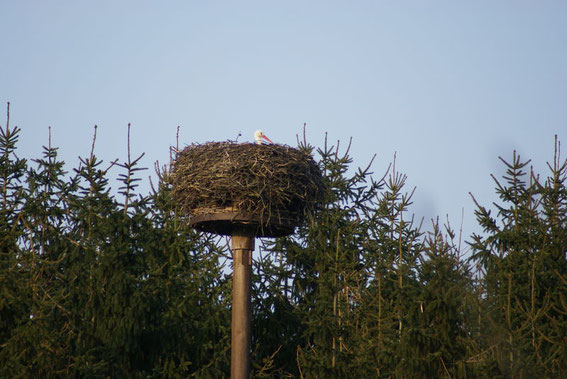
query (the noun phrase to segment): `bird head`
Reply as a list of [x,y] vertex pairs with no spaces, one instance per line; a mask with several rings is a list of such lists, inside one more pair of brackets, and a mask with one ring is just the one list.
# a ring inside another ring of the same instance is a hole
[[257,130],[254,134],[254,137],[257,144],[261,144],[263,143],[262,139],[263,139],[271,143],[273,143],[261,130]]

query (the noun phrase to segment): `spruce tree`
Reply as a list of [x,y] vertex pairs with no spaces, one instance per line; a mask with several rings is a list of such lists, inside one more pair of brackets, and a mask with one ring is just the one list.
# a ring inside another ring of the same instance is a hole
[[[291,237],[279,239],[264,246],[272,258],[264,259],[258,269],[261,283],[263,277],[269,277],[272,290],[257,302],[272,304],[254,318],[263,325],[263,339],[258,340],[255,351],[262,351],[272,366],[272,371],[284,372],[289,375],[308,377],[366,377],[377,374],[385,376],[394,375],[399,361],[395,356],[405,327],[409,293],[415,288],[419,230],[403,217],[411,201],[411,195],[403,192],[405,177],[394,170],[379,180],[374,180],[369,166],[349,174],[352,158],[347,153],[339,154],[339,148],[326,145],[317,151],[321,169],[328,183],[328,191],[322,208]],[[277,326],[277,335],[270,337],[269,325]],[[314,148],[304,142],[300,147],[312,152]]]
[[28,286],[30,274],[19,263],[21,252],[18,247],[18,241],[24,232],[22,223],[18,221],[24,199],[22,184],[25,180],[25,175],[28,163],[15,154],[20,130],[16,127],[10,127],[10,103],[7,107],[6,123],[4,127],[0,127],[0,194],[1,198],[0,211],[0,356],[0,362],[6,362],[10,355],[4,347],[11,339],[12,333],[30,314],[31,293]]
[[412,372],[419,376],[426,377],[476,377],[480,375],[477,369],[467,363],[470,353],[472,327],[471,322],[474,317],[474,296],[472,275],[468,264],[461,257],[460,243],[456,242],[454,230],[447,224],[443,233],[437,219],[425,240],[421,263],[418,267],[420,288],[415,305],[411,310],[413,332],[407,342],[409,355],[407,359],[413,362]]
[[[149,376],[184,377],[191,375],[218,377],[227,373],[230,322],[226,282],[219,259],[224,250],[215,239],[193,232],[177,214],[168,197],[168,181],[164,174],[157,190],[149,195],[139,195],[136,191],[139,158],[105,164],[92,151],[71,174],[64,171],[64,164],[57,159],[57,149],[47,144],[42,157],[29,166],[15,155],[18,129],[7,126],[0,133],[2,194],[1,223],[0,310],[1,314],[0,377],[145,377]],[[120,187],[116,196],[109,175],[111,167],[119,167],[123,172],[119,177]]]
[[567,231],[567,191],[565,185],[567,177],[567,161],[561,161],[559,144],[556,140],[556,152],[547,177],[543,181],[515,152],[510,163],[501,158],[507,169],[502,182],[493,177],[500,202],[495,204],[497,215],[492,218],[491,211],[477,203],[477,219],[484,229],[484,235],[474,235],[471,245],[474,252],[473,259],[479,263],[484,271],[483,326],[485,333],[483,337],[483,346],[497,362],[500,369],[506,376],[519,377],[560,377],[565,375],[567,369],[566,338],[565,329],[567,318],[565,295],[567,291],[566,271]]
[[[348,149],[340,154],[339,144],[316,149],[304,140],[299,147],[317,158],[327,184],[324,203],[292,236],[262,241],[254,255],[252,364],[254,377],[560,377],[566,373],[567,218],[566,163],[560,159],[559,144],[547,178],[541,179],[515,154],[502,181],[497,180],[496,217],[478,203],[477,218],[485,233],[471,238],[472,260],[466,263],[452,230],[434,223],[431,232],[423,233],[411,215],[412,191],[406,191],[406,178],[393,164],[377,179],[369,166],[354,171]],[[101,162],[93,150],[68,173],[49,137],[40,158],[27,161],[16,156],[19,129],[9,126],[9,110],[6,125],[0,132],[0,377],[227,377],[229,372],[231,280],[226,266],[230,256],[221,238],[192,230],[170,197],[170,176],[167,169],[158,170],[158,185],[148,194],[139,193],[142,155],[132,158],[129,145],[125,161]],[[481,269],[473,281],[469,264]]]

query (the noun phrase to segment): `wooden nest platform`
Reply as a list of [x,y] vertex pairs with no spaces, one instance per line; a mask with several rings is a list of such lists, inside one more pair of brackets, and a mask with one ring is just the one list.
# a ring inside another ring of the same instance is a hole
[[182,212],[188,215],[190,224],[201,230],[218,234],[229,235],[236,231],[266,237],[277,237],[291,234],[307,215],[315,210],[322,199],[325,187],[321,173],[317,165],[308,153],[288,146],[274,144],[270,145],[261,145],[248,143],[213,142],[202,144],[195,144],[187,147],[178,154],[172,170],[173,178],[172,198],[178,203]]

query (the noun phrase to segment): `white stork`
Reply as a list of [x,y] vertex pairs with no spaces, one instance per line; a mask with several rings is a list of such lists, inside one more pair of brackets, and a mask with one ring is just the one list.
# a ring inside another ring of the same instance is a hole
[[257,130],[254,134],[254,137],[257,144],[262,144],[266,143],[261,139],[263,139],[269,142],[269,143],[273,143],[261,130]]

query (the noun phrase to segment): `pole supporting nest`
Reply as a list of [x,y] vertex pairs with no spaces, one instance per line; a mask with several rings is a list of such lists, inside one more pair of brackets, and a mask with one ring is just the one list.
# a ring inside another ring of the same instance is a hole
[[232,238],[233,272],[232,326],[231,351],[231,379],[248,379],[250,375],[251,322],[251,281],[252,255],[254,248],[255,236],[249,232],[238,230],[233,233]]
[[289,235],[309,216],[319,208],[328,188],[319,168],[308,151],[281,145],[240,144],[229,142],[212,142],[200,145],[196,144],[187,147],[177,154],[169,180],[172,185],[171,198],[178,204],[177,211],[185,215],[189,224],[196,229],[206,232],[232,236],[233,276],[231,363],[231,378],[248,379],[251,371],[251,269],[255,237],[281,237]]

